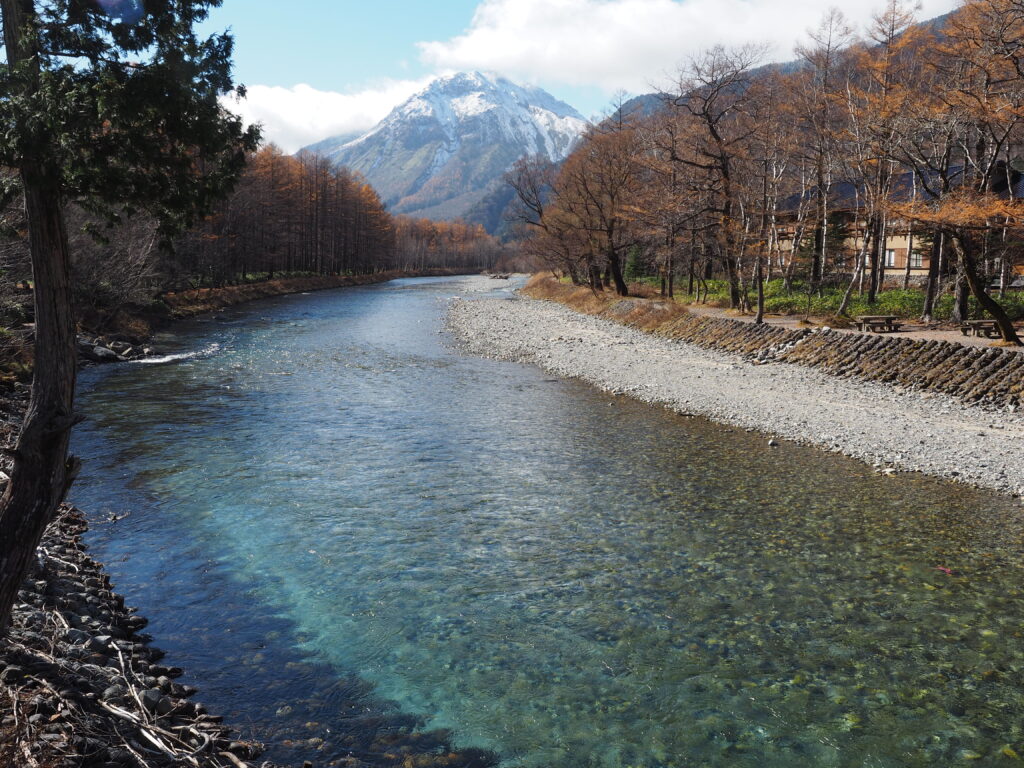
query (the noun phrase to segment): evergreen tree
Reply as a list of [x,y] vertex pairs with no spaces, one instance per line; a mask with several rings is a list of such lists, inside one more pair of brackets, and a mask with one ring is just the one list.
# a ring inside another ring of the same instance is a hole
[[627,283],[635,283],[640,281],[646,274],[646,270],[641,261],[642,252],[640,246],[634,246],[629,250],[624,275],[624,277]]
[[76,358],[65,206],[72,201],[111,220],[143,209],[157,218],[165,238],[193,221],[229,190],[259,136],[222,108],[220,98],[234,90],[230,65],[232,38],[224,34],[201,39],[194,30],[219,0],[0,0],[6,60],[0,67],[0,125],[0,164],[18,170],[17,183],[2,190],[7,200],[24,196],[33,271],[35,311],[34,374],[29,407],[14,450],[14,468],[0,504],[0,633],[6,628],[15,596],[45,528],[74,480],[78,462],[67,454],[70,429],[77,420],[73,410]]

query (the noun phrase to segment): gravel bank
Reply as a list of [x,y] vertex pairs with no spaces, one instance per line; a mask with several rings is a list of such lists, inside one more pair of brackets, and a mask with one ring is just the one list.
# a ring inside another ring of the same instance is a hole
[[453,300],[449,306],[448,327],[464,350],[478,355],[538,365],[551,373],[583,380],[609,392],[626,395],[686,413],[843,453],[877,466],[882,471],[918,471],[1015,495],[1024,495],[1024,417],[1014,412],[965,405],[944,395],[915,392],[885,384],[839,379],[802,366],[782,364],[752,365],[733,356],[658,337],[624,326],[575,312],[556,303],[518,297],[513,300]]
[[0,642],[0,765],[30,768],[168,768],[185,764],[194,768],[251,768],[247,761],[259,755],[259,745],[232,739],[231,731],[201,705],[188,700],[197,690],[174,681],[183,671],[159,664],[163,652],[148,644],[149,636],[139,633],[147,621],[134,613],[114,591],[100,564],[88,557],[80,538],[87,528],[82,514],[64,505],[43,538],[36,567],[21,589],[9,633]]

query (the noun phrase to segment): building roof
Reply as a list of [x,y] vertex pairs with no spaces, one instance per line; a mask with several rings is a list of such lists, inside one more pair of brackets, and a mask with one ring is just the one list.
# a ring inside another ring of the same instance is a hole
[[[1008,164],[999,162],[1000,170],[995,176],[993,191],[998,196],[1013,199],[1024,198],[1024,158],[1016,158]],[[855,211],[863,207],[865,196],[865,185],[842,181],[831,185],[829,192],[829,204],[832,211]],[[893,176],[889,198],[893,202],[909,202],[935,196],[924,189],[916,172],[904,171]],[[784,199],[778,208],[782,212],[796,212],[802,203],[815,201],[820,194],[819,188],[815,187],[801,193],[797,193]],[[950,182],[955,188],[963,181],[963,166],[951,167]],[[934,182],[927,185],[934,189],[942,184],[938,173],[930,173]]]

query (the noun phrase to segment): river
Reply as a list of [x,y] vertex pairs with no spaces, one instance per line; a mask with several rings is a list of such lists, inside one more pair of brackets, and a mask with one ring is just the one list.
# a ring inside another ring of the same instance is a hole
[[997,765],[1024,748],[1024,526],[1018,502],[916,475],[885,478],[859,462],[793,444],[768,449],[764,438],[549,377],[535,368],[461,355],[449,347],[443,329],[444,301],[466,287],[459,279],[435,278],[275,298],[180,324],[157,341],[168,355],[153,362],[88,369],[80,379],[80,406],[89,420],[75,431],[74,447],[86,466],[70,497],[93,521],[88,543],[127,600],[151,620],[149,630],[209,708],[268,744],[267,758],[324,765],[349,753],[380,761],[384,735],[415,729],[493,753],[503,765],[528,767],[855,766]]

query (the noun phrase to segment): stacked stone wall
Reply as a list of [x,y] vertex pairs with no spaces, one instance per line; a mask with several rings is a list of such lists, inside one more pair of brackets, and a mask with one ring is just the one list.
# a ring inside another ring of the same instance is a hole
[[726,318],[704,318],[686,314],[656,329],[658,334],[702,347],[737,354],[758,363],[779,362],[813,367],[835,376],[893,383],[916,390],[956,396],[967,402],[1017,407],[1024,398],[1024,355],[1012,348],[974,347],[943,341],[925,341],[878,334],[849,334],[830,329],[790,329],[767,325],[758,325]]

